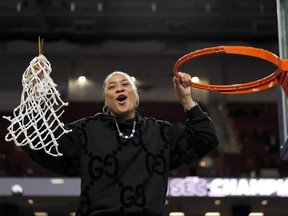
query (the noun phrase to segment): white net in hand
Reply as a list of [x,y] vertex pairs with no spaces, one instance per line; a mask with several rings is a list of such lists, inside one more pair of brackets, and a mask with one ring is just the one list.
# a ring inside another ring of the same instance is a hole
[[60,95],[56,88],[57,85],[55,84],[50,76],[52,69],[50,63],[44,55],[40,55],[32,60],[22,76],[22,81],[23,89],[21,97],[20,105],[13,110],[13,118],[3,116],[11,122],[10,126],[7,128],[8,132],[4,139],[7,141],[13,141],[18,146],[22,146],[29,145],[30,149],[37,150],[43,149],[48,154],[55,156],[62,156],[63,154],[59,152],[57,139],[64,134],[70,132],[70,130],[66,130],[63,123],[59,119],[64,112],[63,107],[69,105],[61,100]]

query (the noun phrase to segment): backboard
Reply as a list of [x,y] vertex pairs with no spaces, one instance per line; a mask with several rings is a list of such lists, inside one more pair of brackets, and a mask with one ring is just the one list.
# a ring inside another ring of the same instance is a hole
[[[288,160],[288,105],[288,101],[286,96],[281,86],[278,86],[277,92],[278,96],[278,110],[279,128],[279,132],[280,152],[280,156],[282,160]],[[287,53],[288,43],[287,45],[288,39],[288,21],[287,23],[288,15],[288,0],[277,0],[277,11],[278,29],[279,51],[279,57],[282,59],[287,59],[288,57]]]

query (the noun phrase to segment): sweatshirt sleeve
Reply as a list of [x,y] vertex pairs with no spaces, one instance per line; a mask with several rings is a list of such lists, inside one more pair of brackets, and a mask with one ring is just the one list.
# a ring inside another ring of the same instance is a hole
[[71,132],[68,133],[61,136],[57,141],[59,145],[59,151],[64,155],[55,157],[48,154],[43,151],[45,150],[33,150],[28,146],[22,146],[22,148],[29,156],[33,160],[39,164],[43,167],[55,173],[66,176],[79,176],[80,170],[80,151],[83,134],[83,130],[81,130],[81,124],[77,123],[72,123],[74,124],[69,124],[64,127],[67,129],[71,129]]
[[182,164],[192,162],[193,160],[197,160],[203,157],[209,153],[212,149],[218,145],[218,139],[215,127],[211,119],[207,114],[208,113],[203,112],[199,105],[197,105],[186,112],[188,119],[185,124],[175,124],[171,126],[169,133],[171,139],[170,154],[170,169],[174,169]]

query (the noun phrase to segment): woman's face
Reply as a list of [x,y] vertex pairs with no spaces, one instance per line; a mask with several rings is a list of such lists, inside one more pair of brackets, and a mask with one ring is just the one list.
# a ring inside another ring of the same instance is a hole
[[109,110],[110,110],[112,115],[120,117],[126,119],[131,119],[135,117],[135,111],[138,98],[139,97],[136,91],[136,90],[135,86],[131,83],[133,81],[124,75],[126,74],[118,73],[113,73],[112,75],[108,76],[104,84],[104,93],[105,105],[108,106]]

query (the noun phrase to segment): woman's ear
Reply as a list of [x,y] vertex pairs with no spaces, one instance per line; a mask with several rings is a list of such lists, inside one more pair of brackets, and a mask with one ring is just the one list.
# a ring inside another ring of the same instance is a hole
[[138,107],[140,102],[140,98],[137,92],[136,95],[136,107]]

